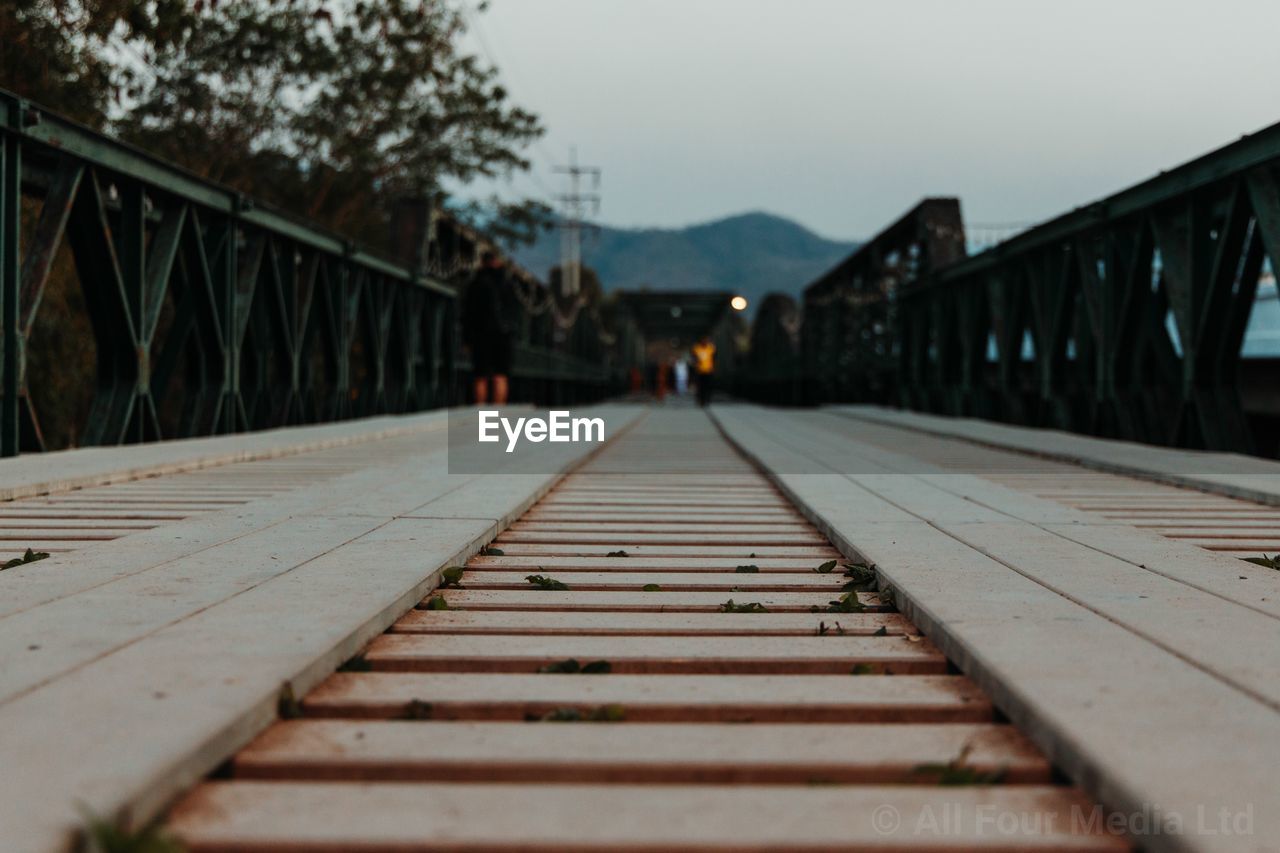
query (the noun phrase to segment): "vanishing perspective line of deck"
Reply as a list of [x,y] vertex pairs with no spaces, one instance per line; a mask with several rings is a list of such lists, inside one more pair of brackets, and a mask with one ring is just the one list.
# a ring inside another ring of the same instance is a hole
[[[0,512],[0,550],[50,550],[50,558],[0,572],[0,774],[12,795],[0,801],[0,842],[13,851],[67,850],[83,817],[78,805],[137,826],[177,806],[170,826],[198,849],[461,845],[568,847],[565,828],[581,826],[580,847],[614,847],[633,837],[660,847],[783,845],[846,849],[878,842],[924,848],[921,837],[880,833],[869,817],[882,802],[913,816],[947,802],[960,809],[1088,815],[1095,801],[1121,817],[1153,808],[1190,820],[1203,813],[1248,817],[1249,833],[1186,831],[1129,839],[1150,850],[1261,850],[1280,832],[1272,791],[1280,790],[1280,572],[1238,558],[1277,551],[1276,475],[1263,465],[1246,475],[1232,458],[1193,472],[1152,447],[1135,454],[1091,438],[1061,454],[1036,452],[1044,433],[853,407],[801,412],[717,404],[711,415],[682,408],[598,407],[612,440],[605,446],[549,446],[536,464],[514,457],[501,472],[468,475],[449,468],[447,413],[298,430],[293,448],[279,435],[194,441],[186,457],[173,446],[150,468],[128,447],[116,472],[100,450],[49,457],[43,482],[27,461]],[[901,613],[864,591],[838,614],[826,611],[848,578],[814,569],[831,560],[873,563]],[[1055,833],[974,843],[1108,847],[1126,842],[1063,821]],[[919,772],[951,762],[971,781],[1002,770],[1002,784],[939,789]],[[607,661],[609,674],[538,673],[570,662]],[[457,587],[433,591],[450,565],[466,565]],[[564,725],[542,720],[617,716],[623,721]],[[199,782],[231,757],[230,776]],[[722,613],[728,599],[764,612]]]
[[[956,788],[941,785],[949,773],[999,781],[959,797],[972,819],[982,807],[1011,813],[1088,811],[1088,799],[1055,781],[1048,762],[909,624],[871,593],[856,593],[843,612],[830,612],[849,582],[835,549],[729,446],[701,411],[656,411],[560,484],[457,575],[454,587],[435,593],[300,702],[300,719],[279,722],[235,757],[226,778],[208,782],[175,808],[169,825],[195,852],[285,848],[550,850],[855,848],[908,843],[916,850],[955,846],[957,837],[928,839],[913,829],[916,815],[953,808]],[[1121,840],[1062,821],[1058,828],[1006,835],[973,819],[958,836],[982,849],[1120,849]],[[684,525],[643,523],[677,506],[702,509],[729,523],[765,511],[771,522],[734,524],[730,533],[682,532]],[[908,815],[897,828],[873,823],[875,809]]]

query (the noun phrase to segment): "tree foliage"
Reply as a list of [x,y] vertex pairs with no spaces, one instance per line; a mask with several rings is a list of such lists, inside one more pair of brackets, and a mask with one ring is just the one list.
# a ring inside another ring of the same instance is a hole
[[498,243],[509,247],[534,243],[542,231],[552,230],[556,221],[555,211],[540,200],[528,199],[512,202],[493,196],[484,200],[473,200],[448,206],[449,212],[463,222],[484,233]]
[[104,127],[113,105],[118,103],[127,89],[137,86],[137,69],[121,57],[136,44],[165,45],[181,31],[191,12],[185,0],[154,0],[146,5],[135,0],[6,0],[0,4],[0,84],[54,111],[96,128]]
[[466,182],[529,167],[520,151],[543,132],[535,115],[512,103],[493,69],[458,48],[466,20],[455,6],[440,0],[261,0],[219,5],[194,15],[180,37],[157,46],[153,67],[156,78],[117,126],[126,138],[209,177],[366,241],[381,242],[390,201],[398,196],[443,198],[444,181]]
[[[529,168],[521,151],[544,132],[536,116],[512,102],[493,68],[461,49],[467,18],[448,0],[244,0],[237,2],[166,0],[11,0],[0,5],[0,83],[42,104],[115,134],[201,175],[373,245],[385,245],[392,200],[405,196],[447,202],[444,187]],[[491,202],[458,205],[458,216],[511,242],[527,240],[550,220],[546,208],[533,202]]]
[[[428,198],[506,244],[528,239],[550,220],[546,208],[534,202],[451,202],[443,188],[529,166],[520,152],[543,132],[537,117],[511,102],[494,69],[467,54],[461,42],[466,18],[452,0],[0,0],[0,86],[75,120],[116,135],[202,175],[377,248],[388,249],[392,203],[403,197]],[[28,380],[49,447],[75,446],[87,414],[97,356],[80,283],[65,246],[54,263],[28,347]],[[23,203],[22,233],[34,226],[39,207],[30,196]]]

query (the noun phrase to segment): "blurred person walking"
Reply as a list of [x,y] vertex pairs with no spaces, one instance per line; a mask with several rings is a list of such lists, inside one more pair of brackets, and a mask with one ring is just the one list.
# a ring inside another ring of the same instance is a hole
[[467,286],[462,305],[462,340],[470,351],[473,369],[473,400],[478,405],[503,405],[508,401],[509,387],[508,379],[512,358],[512,334],[505,317],[503,306],[507,284],[503,260],[493,251],[485,251],[481,258],[481,264]]
[[696,376],[698,405],[705,407],[710,401],[712,396],[714,380],[716,347],[709,337],[705,335],[690,348],[695,361],[694,367]]
[[688,390],[689,370],[688,363],[682,356],[674,362],[673,368],[675,392],[678,396],[682,396],[686,394]]

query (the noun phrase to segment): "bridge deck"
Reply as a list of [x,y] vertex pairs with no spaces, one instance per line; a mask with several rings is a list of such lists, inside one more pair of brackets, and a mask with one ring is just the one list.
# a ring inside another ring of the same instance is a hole
[[[227,779],[206,783],[176,808],[170,826],[197,852],[324,846],[346,849],[850,849],[893,843],[922,850],[964,842],[988,849],[1115,849],[1124,845],[1098,833],[1074,832],[1065,816],[1089,803],[1079,792],[1054,784],[1048,764],[1024,738],[996,719],[991,704],[905,621],[864,592],[865,612],[823,612],[842,595],[843,572],[814,570],[841,555],[757,472],[736,454],[701,411],[656,411],[563,482],[495,542],[502,555],[474,557],[454,588],[433,595],[450,610],[418,609],[366,648],[359,672],[338,672],[301,701],[302,719],[278,723],[234,759]],[[1064,816],[1056,829],[1007,836],[972,819],[980,807]],[[957,804],[966,811],[965,827],[948,839],[911,833],[915,816]],[[1003,774],[1003,783],[962,793],[940,785],[936,770],[959,758],[970,773]],[[678,507],[715,516],[716,532],[684,530],[707,523],[652,520]],[[897,828],[872,822],[877,809],[908,816]],[[721,612],[728,600],[768,612]],[[546,672],[597,665],[610,674]],[[564,589],[542,589],[526,579],[540,576]]]
[[[448,473],[446,414],[438,413],[395,421],[375,421],[160,446],[152,462],[137,448],[120,449],[120,468],[112,469],[108,451],[86,450],[42,458],[44,481],[30,456],[3,464],[3,482],[30,496],[76,484],[82,490],[12,501],[5,509],[36,514],[165,514],[156,527],[100,542],[76,540],[79,549],[0,572],[0,776],[9,795],[0,799],[0,850],[13,851],[67,849],[73,828],[83,823],[81,804],[104,816],[143,822],[247,742],[273,718],[283,689],[301,696],[410,608],[436,584],[440,568],[466,559],[556,482],[560,470],[587,452],[577,445],[554,445],[536,473],[518,470],[483,477]],[[209,504],[211,484],[224,478],[238,489],[265,490],[252,498],[243,490],[228,504]],[[199,504],[174,503],[175,497],[128,498],[138,490],[173,489],[194,495]],[[637,414],[636,409],[606,408],[600,412],[618,430]]]
[[[1044,433],[943,435],[973,425],[864,409],[800,412],[717,405],[712,425],[700,412],[605,407],[613,443],[567,478],[520,469],[483,477],[446,472],[444,415],[300,430],[287,434],[167,445],[152,469],[136,448],[45,457],[45,480],[27,456],[0,473],[12,500],[0,512],[14,545],[76,550],[0,573],[0,777],[0,846],[9,851],[63,849],[81,818],[74,805],[144,823],[230,756],[229,776],[196,788],[172,813],[172,828],[200,848],[291,849],[322,841],[395,849],[456,843],[534,848],[617,847],[627,838],[669,847],[844,849],[874,842],[918,849],[943,837],[879,833],[875,807],[891,804],[907,824],[934,807],[1059,814],[1095,799],[1124,814],[1155,810],[1182,820],[1185,833],[1135,839],[1149,849],[1260,850],[1280,835],[1280,572],[1236,559],[1274,548],[1276,474],[1216,467],[1203,477],[1154,450],[1133,453],[1104,441],[1055,460],[1027,455]],[[875,562],[901,613],[863,592],[865,612],[821,613],[847,578],[813,569],[838,555]],[[1003,785],[938,789],[913,770],[954,760],[965,749],[965,772],[1005,768]],[[962,838],[1010,846],[1111,847],[1117,842],[1062,820],[1045,836]],[[1249,835],[1197,833],[1221,808],[1250,817]],[[568,659],[610,662],[610,675],[536,674]],[[523,719],[595,714],[625,723],[557,726]],[[432,593],[444,566],[467,563],[460,587]],[[557,472],[587,459],[587,449],[561,444]],[[563,581],[570,589],[533,589],[530,573]],[[768,613],[720,613],[728,598]],[[279,707],[303,716],[271,726]],[[500,553],[475,554],[497,534]],[[357,671],[332,672],[359,652]],[[1084,789],[1063,788],[1051,766]],[[452,609],[415,607],[438,597]]]
[[[1183,833],[1138,839],[1149,849],[1268,850],[1280,827],[1275,791],[1280,790],[1280,607],[1280,572],[1130,525],[1130,506],[1186,500],[1212,515],[1271,514],[1269,507],[1236,503],[1224,514],[1217,498],[1137,480],[1099,474],[1026,456],[828,412],[778,412],[742,407],[716,410],[726,432],[762,465],[839,549],[875,561],[899,593],[899,606],[1059,767],[1109,807],[1126,815],[1159,809],[1181,822]],[[1221,810],[1249,817],[1249,835],[1224,833],[1200,820]],[[1084,474],[1088,496],[1107,486],[1141,496],[1084,497],[1072,490]],[[1171,469],[1177,453],[1147,448],[1143,462]],[[1260,494],[1278,482],[1259,465],[1251,486]],[[1183,466],[1182,481],[1197,482],[1196,473]]]

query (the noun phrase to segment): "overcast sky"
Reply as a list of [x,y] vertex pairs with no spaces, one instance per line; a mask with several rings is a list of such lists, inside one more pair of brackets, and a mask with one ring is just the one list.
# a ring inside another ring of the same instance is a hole
[[543,117],[549,135],[531,153],[537,175],[519,178],[503,192],[544,196],[561,188],[549,167],[576,144],[582,161],[604,168],[602,223],[674,227],[755,209],[790,217],[828,237],[868,237],[924,195],[959,195],[971,223],[1034,222],[1104,195],[1280,119],[1280,3],[1275,0],[493,0],[468,44],[493,55],[514,98]]

